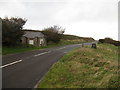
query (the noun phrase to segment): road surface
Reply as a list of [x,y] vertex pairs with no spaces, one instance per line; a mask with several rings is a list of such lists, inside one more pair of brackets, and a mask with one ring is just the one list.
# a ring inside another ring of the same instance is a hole
[[[81,46],[81,44],[75,44],[73,45],[68,45],[59,47],[49,48],[41,50],[32,51],[16,54],[11,55],[7,55],[3,56],[2,65],[1,67],[0,65],[0,69],[2,69],[2,88],[32,88],[36,85],[38,81],[42,79],[42,78],[45,74],[55,62],[56,62],[64,55],[68,52],[72,50]],[[92,43],[88,43],[84,45],[88,45]]]

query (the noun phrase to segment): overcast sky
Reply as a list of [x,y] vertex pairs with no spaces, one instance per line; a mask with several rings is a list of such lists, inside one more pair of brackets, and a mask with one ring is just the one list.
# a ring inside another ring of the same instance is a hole
[[4,18],[5,16],[10,17],[20,17],[28,19],[28,20],[24,27],[25,28],[29,29],[42,30],[43,28],[55,25],[63,26],[61,27],[66,28],[65,33],[67,34],[71,34],[80,36],[85,37],[92,37],[96,39],[104,38],[106,37],[110,37],[114,39],[118,40],[118,1],[120,0],[0,0],[0,17]]

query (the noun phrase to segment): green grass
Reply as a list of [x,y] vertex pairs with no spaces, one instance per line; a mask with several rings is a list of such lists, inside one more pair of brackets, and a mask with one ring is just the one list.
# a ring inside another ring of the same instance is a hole
[[97,49],[93,49],[89,46],[76,49],[72,51],[65,55],[62,59],[52,66],[47,75],[46,75],[38,86],[38,88],[114,88],[119,87],[118,84],[118,47],[112,45],[106,44],[98,44],[98,45]]
[[4,46],[2,48],[2,53],[3,55],[10,54],[18,53],[30,51],[35,50],[42,49],[46,48],[53,47],[57,46],[57,44],[51,44],[51,45],[39,47],[28,45],[20,45],[12,47],[8,47]]
[[[75,39],[77,40],[61,40],[59,44],[62,45],[76,44],[88,42],[80,39]],[[91,40],[91,42],[92,42],[92,41]]]
[[61,40],[60,43],[56,44],[50,44],[46,46],[39,47],[33,46],[23,44],[17,45],[19,46],[9,47],[3,46],[2,49],[2,53],[3,55],[10,54],[19,53],[28,51],[42,49],[47,48],[60,46],[72,44],[76,44],[85,42],[86,41],[76,40]]
[[21,46],[9,47],[7,47],[3,46],[2,49],[2,53],[3,55],[10,54],[23,52],[32,50],[39,49],[39,47],[33,47],[35,46],[27,47],[23,46],[25,47]]
[[63,34],[62,39],[65,40],[77,40],[90,41],[94,41],[94,39],[90,37],[81,37],[73,35],[71,35]]

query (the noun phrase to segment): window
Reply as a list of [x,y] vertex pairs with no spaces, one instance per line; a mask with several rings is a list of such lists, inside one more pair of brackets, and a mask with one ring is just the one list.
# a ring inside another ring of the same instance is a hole
[[43,44],[43,39],[40,39],[40,44]]
[[34,41],[33,40],[29,40],[29,44],[33,45],[34,43]]

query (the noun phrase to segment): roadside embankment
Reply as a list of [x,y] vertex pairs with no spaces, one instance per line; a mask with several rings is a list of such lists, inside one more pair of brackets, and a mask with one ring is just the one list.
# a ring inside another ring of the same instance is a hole
[[118,78],[118,47],[108,44],[98,44],[97,49],[94,49],[89,46],[81,47],[74,50],[65,55],[62,59],[52,66],[52,67],[48,73],[43,79],[38,86],[38,88],[114,88],[119,87]]

